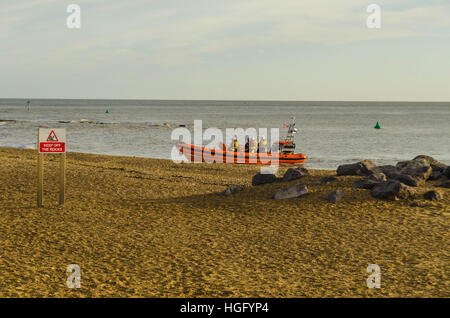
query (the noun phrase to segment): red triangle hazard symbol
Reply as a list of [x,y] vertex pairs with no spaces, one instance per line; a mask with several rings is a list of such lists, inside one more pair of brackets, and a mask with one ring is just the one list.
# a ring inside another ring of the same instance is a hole
[[58,141],[58,139],[56,135],[53,130],[52,130],[47,139],[47,141]]

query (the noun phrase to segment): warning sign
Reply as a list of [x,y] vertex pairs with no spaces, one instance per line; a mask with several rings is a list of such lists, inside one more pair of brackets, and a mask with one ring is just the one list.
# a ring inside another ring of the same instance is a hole
[[47,128],[39,128],[38,134],[39,136],[39,153],[66,153],[66,148],[65,146],[66,142],[66,130],[62,128],[49,129]]

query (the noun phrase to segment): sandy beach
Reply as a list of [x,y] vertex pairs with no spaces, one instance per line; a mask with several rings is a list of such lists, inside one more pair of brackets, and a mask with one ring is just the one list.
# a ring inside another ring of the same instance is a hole
[[[357,177],[346,176],[333,183],[314,185],[321,177],[336,175],[335,171],[313,170],[311,175],[301,179],[312,193],[305,197],[276,201],[271,198],[277,190],[299,182],[276,183],[252,187],[251,180],[261,167],[223,164],[176,164],[169,160],[150,159],[67,153],[66,206],[58,207],[57,156],[46,155],[44,208],[36,208],[36,151],[0,147],[0,297],[344,297],[449,297],[449,243],[450,189],[441,189],[446,196],[440,202],[427,201],[427,207],[410,207],[410,201],[383,201],[372,198],[368,190],[351,188]],[[366,285],[368,264],[379,264],[382,274],[381,289],[369,289]],[[68,289],[66,267],[73,262],[81,267],[81,289]],[[346,190],[345,198],[335,205],[323,199],[331,190]],[[247,187],[242,191],[226,197],[222,192],[230,185],[242,185]],[[422,194],[440,181],[431,181],[417,191]],[[280,168],[280,175],[288,168]]]

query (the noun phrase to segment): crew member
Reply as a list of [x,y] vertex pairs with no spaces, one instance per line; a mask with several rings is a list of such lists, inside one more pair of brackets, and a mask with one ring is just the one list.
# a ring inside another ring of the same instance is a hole
[[250,151],[251,153],[255,153],[257,152],[258,144],[258,143],[255,138],[252,138],[251,142]]
[[246,138],[245,148],[245,152],[248,153],[249,151],[250,141],[248,135]]

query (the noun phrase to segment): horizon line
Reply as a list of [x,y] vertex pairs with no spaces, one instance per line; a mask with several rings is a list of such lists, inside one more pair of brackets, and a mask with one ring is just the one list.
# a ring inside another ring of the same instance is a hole
[[183,101],[206,102],[212,101],[219,102],[358,102],[381,103],[450,103],[450,100],[446,101],[430,101],[425,100],[421,101],[415,100],[347,100],[312,100],[304,99],[306,100],[285,99],[281,100],[273,99],[257,100],[259,99],[172,99],[140,98],[67,98],[51,97],[47,98],[37,97],[39,98],[31,97],[0,97],[0,100],[93,100],[98,101],[102,100],[111,101]]

